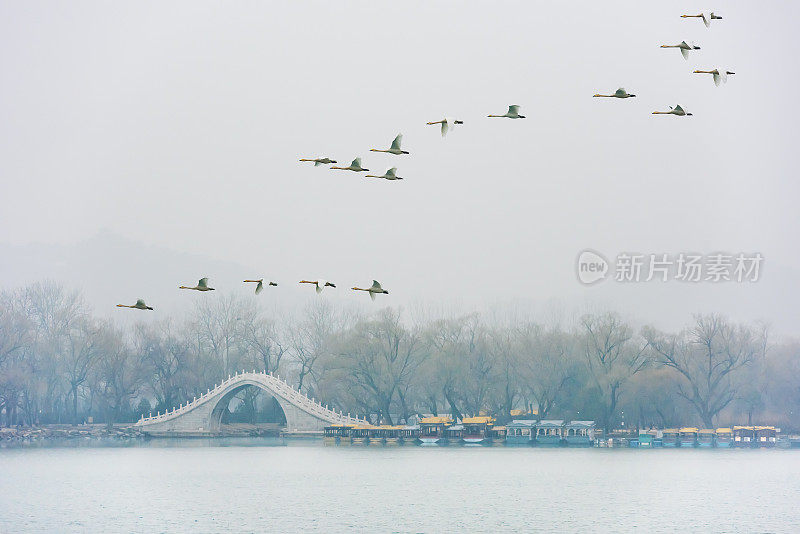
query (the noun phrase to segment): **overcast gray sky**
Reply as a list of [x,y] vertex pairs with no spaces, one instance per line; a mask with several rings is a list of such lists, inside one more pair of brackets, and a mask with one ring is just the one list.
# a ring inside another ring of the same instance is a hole
[[[335,299],[360,298],[343,288],[377,279],[390,289],[390,304],[455,302],[467,308],[510,302],[607,306],[664,326],[683,324],[692,311],[721,311],[741,320],[767,319],[785,333],[798,333],[798,178],[790,160],[798,146],[798,2],[727,1],[714,7],[688,2],[375,2],[0,2],[0,8],[0,242],[12,247],[36,243],[65,246],[92,238],[102,231],[151,247],[228,261],[282,282],[287,295],[313,298],[296,280],[319,275],[340,284]],[[604,253],[761,252],[765,258],[761,281],[755,284],[620,284],[610,281],[588,288],[576,282],[574,258],[585,247]],[[346,164],[357,155],[378,175],[395,165],[403,182],[371,181],[358,174],[300,164],[297,158],[328,155]],[[184,280],[158,279],[160,265],[153,265],[137,287],[123,294],[146,296],[154,283],[169,287],[215,273],[189,271]],[[10,253],[0,261],[6,286],[31,276]],[[691,70],[718,66],[737,72],[722,88]],[[430,122],[448,114],[466,123],[443,140]],[[400,131],[409,157],[370,153],[369,147],[386,147]],[[678,17],[710,7],[725,17],[708,29],[698,20]],[[685,62],[678,51],[658,46],[694,39],[703,48]],[[594,92],[613,92],[619,85],[638,95],[634,100],[592,99]],[[694,117],[651,116],[650,112],[680,102]],[[487,119],[488,113],[504,113],[509,104],[519,104],[526,120]],[[105,266],[110,273],[121,269],[112,249]],[[165,306],[185,293],[157,293]],[[243,291],[234,276],[216,283]],[[67,280],[91,291],[93,279]]]

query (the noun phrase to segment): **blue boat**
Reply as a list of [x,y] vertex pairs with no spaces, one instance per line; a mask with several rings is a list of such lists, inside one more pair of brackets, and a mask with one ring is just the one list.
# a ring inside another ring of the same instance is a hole
[[662,447],[668,448],[672,448],[679,447],[679,429],[664,429],[662,433]]
[[512,422],[506,425],[506,433],[505,442],[509,445],[533,445],[536,428],[536,422],[533,420],[513,420]]
[[697,436],[697,447],[702,448],[710,448],[714,446],[716,433],[714,429],[699,429]]
[[654,442],[655,440],[653,434],[646,432],[640,432],[637,440],[636,440],[638,444],[638,448],[654,448]]
[[715,434],[715,447],[720,448],[729,448],[732,446],[733,438],[733,433],[731,428],[724,427],[726,428],[717,428]]
[[596,425],[594,421],[572,421],[563,427],[563,439],[566,445],[570,447],[591,447],[594,443],[594,437]]
[[697,447],[698,428],[692,427],[685,427],[680,429],[679,438],[680,443],[680,447],[685,448],[690,448]]
[[535,438],[535,445],[543,447],[557,447],[562,445],[562,429],[564,424],[564,420],[542,420],[537,423]]

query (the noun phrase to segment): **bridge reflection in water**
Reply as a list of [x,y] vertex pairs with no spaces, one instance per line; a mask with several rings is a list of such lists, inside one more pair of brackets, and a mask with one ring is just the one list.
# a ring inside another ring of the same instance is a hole
[[260,388],[275,398],[284,413],[286,421],[286,430],[290,432],[322,432],[325,426],[332,424],[366,424],[365,420],[333,410],[291,387],[288,383],[270,373],[262,372],[243,372],[233,375],[201,396],[166,413],[142,418],[134,425],[144,432],[152,435],[169,436],[195,436],[216,435],[221,432],[222,417],[231,399],[243,389],[250,386]]

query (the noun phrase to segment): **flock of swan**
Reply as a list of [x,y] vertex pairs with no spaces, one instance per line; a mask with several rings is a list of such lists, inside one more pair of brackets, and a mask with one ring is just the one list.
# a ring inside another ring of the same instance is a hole
[[[724,68],[718,67],[711,70],[694,70],[693,73],[702,74],[712,74],[715,85],[718,86],[722,83],[727,83],[728,76],[736,73]],[[684,41],[674,45],[661,44],[661,48],[678,48],[686,61],[689,57],[689,53],[701,49],[695,43]],[[717,15],[713,12],[705,12],[695,15],[687,14],[681,15],[681,18],[700,18],[707,28],[711,26],[712,21],[722,19],[722,17]],[[669,111],[653,111],[652,114],[659,115],[693,116],[688,112],[679,104],[674,107],[670,106]],[[636,97],[636,95],[628,93],[624,88],[619,88],[615,93],[607,95],[601,94],[592,95],[595,97],[626,98]]]
[[[301,158],[299,162],[313,162],[314,166],[331,165],[330,170],[343,170],[355,172],[369,172],[368,168],[363,167],[361,158],[357,157],[347,166],[335,166],[337,161],[327,156],[315,158]],[[694,70],[693,73],[704,74],[712,74],[715,85],[727,82],[728,76],[735,73],[724,68],[719,67],[709,70]],[[410,153],[401,148],[403,135],[398,133],[388,149],[371,148],[370,152],[380,152],[395,155],[406,155]],[[446,136],[449,130],[458,125],[462,125],[464,121],[445,116],[442,120],[426,122],[427,125],[440,125],[441,137]],[[661,45],[661,48],[678,48],[683,57],[688,60],[689,53],[700,49],[700,47],[691,42],[683,41],[674,45]],[[351,287],[352,291],[366,291],[374,302],[377,294],[389,294],[376,279],[369,288]],[[703,12],[695,15],[685,14],[680,18],[700,18],[706,27],[710,27],[712,22],[723,18],[712,12]],[[509,105],[507,113],[501,115],[490,114],[486,117],[493,118],[525,119],[520,113],[520,105]],[[301,280],[299,284],[312,284],[318,294],[328,287],[337,288],[334,283],[321,279],[315,280]],[[658,115],[693,116],[679,104],[667,111],[653,111],[652,114]],[[636,97],[636,95],[629,93],[622,87],[611,94],[594,94],[593,97],[600,97],[624,99]],[[397,167],[391,167],[382,175],[365,175],[365,177],[383,179],[392,181],[404,179],[397,175]],[[206,292],[216,290],[208,285],[208,277],[199,280],[195,287],[179,286],[180,289]],[[117,304],[117,307],[145,310],[154,310],[139,298],[134,305]],[[264,279],[249,279],[242,282],[256,284],[255,294],[260,294],[265,287]],[[278,286],[276,282],[268,281],[266,286]]]

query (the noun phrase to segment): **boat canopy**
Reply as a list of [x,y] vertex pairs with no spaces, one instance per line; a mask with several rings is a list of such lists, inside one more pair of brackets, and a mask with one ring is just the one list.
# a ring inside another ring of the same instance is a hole
[[451,424],[453,421],[451,417],[447,416],[433,416],[431,417],[425,417],[419,420],[419,424]]
[[561,428],[564,424],[564,420],[541,420],[535,425],[541,428]]
[[590,429],[596,427],[595,421],[572,421],[564,426],[569,429],[570,428],[576,428]]
[[717,434],[728,434],[732,433],[732,429],[727,427],[720,427],[722,428],[717,428],[716,431]]
[[490,416],[479,416],[475,417],[466,417],[461,420],[462,424],[490,424],[494,423],[495,419]]
[[506,425],[509,428],[532,428],[536,426],[536,421],[532,420],[514,420]]

